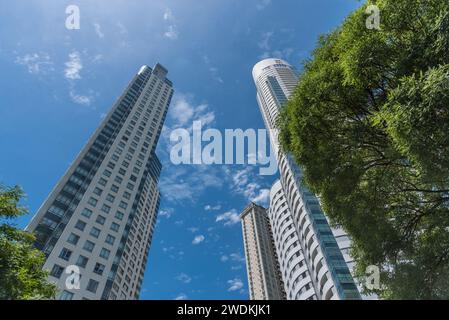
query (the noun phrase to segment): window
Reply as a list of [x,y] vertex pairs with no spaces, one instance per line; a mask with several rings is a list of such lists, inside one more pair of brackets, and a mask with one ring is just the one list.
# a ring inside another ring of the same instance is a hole
[[114,181],[120,184],[123,180],[124,179],[119,176],[116,176],[115,180]]
[[105,169],[103,173],[104,176],[109,177],[111,176],[112,172],[106,169]]
[[113,245],[115,241],[115,237],[111,235],[108,234],[105,240],[105,242],[111,245]]
[[114,169],[115,165],[113,162],[109,162],[107,166],[109,167],[107,168]]
[[92,236],[96,238],[98,238],[100,234],[100,230],[98,228],[94,227],[92,227],[90,234]]
[[117,211],[115,217],[120,220],[122,220],[124,216],[124,213],[123,213],[119,211]]
[[73,233],[71,233],[68,238],[67,241],[68,242],[74,245],[76,245],[78,242],[80,238],[79,236]]
[[131,183],[129,183],[128,182],[127,187],[129,190],[133,190],[134,189],[134,185]]
[[86,223],[80,220],[78,220],[75,226],[75,228],[81,231],[84,231],[86,224]]
[[111,230],[118,232],[118,231],[120,227],[117,223],[112,223],[111,226]]
[[105,223],[106,218],[100,215],[99,215],[96,220],[96,222],[102,225]]
[[99,283],[99,282],[92,279],[89,280],[89,281],[86,289],[91,292],[94,293],[96,293]]
[[128,200],[130,199],[131,195],[129,192],[124,192],[123,197]]
[[100,185],[105,186],[107,182],[107,180],[103,178],[100,178],[100,180],[98,182]]
[[111,186],[111,191],[116,192],[118,192],[119,188],[118,186],[114,185]]
[[93,271],[95,273],[101,275],[103,274],[105,267],[103,264],[97,263],[96,264]]
[[74,294],[68,291],[65,291],[65,290],[60,294],[59,299],[60,300],[72,300],[74,295]]
[[88,204],[93,205],[91,206],[95,207],[98,201],[99,200],[95,200],[97,199],[91,197],[88,201]]
[[59,259],[60,258],[67,261],[70,259],[72,252],[72,251],[66,248],[63,248],[60,253],[59,255]]
[[97,187],[96,187],[93,192],[95,194],[99,196],[101,196],[103,190]]
[[88,260],[88,258],[84,256],[80,255],[76,263],[76,265],[84,268],[86,267]]
[[92,252],[95,245],[94,243],[88,240],[87,240],[84,245],[83,248],[85,250],[89,252]]
[[101,209],[103,212],[108,213],[110,212],[111,207],[107,205],[104,204]]
[[50,273],[50,275],[54,277],[59,279],[61,276],[64,270],[64,268],[56,264],[55,264],[52,269]]
[[90,209],[84,208],[82,212],[80,213],[84,216],[88,218],[90,218],[93,212]]
[[126,209],[127,207],[127,203],[122,201],[121,201],[119,205],[120,208]]
[[112,203],[114,202],[115,198],[113,195],[109,194],[108,194],[106,198],[106,200]]
[[108,249],[102,248],[100,253],[100,257],[101,257],[107,260],[109,258],[110,252]]
[[124,175],[125,175],[126,172],[125,169],[121,168],[119,170],[119,174]]
[[137,180],[137,177],[133,175],[131,175],[130,180],[134,182],[138,181]]

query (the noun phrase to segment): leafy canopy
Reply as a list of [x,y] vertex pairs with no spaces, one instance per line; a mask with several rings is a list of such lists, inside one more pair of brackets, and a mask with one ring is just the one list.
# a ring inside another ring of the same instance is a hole
[[[332,222],[343,226],[353,240],[353,254],[357,261],[356,272],[362,278],[368,265],[381,266],[381,288],[374,291],[384,298],[404,299],[449,298],[449,7],[446,0],[381,0],[367,2],[348,17],[340,27],[330,34],[321,36],[311,59],[304,64],[304,69],[297,87],[287,106],[282,111],[279,121],[281,143],[284,149],[292,154],[303,169],[305,182],[321,199],[324,210]],[[368,30],[365,23],[368,16],[364,10],[373,3],[380,8],[381,30]]]
[[[54,285],[46,282],[47,272],[41,270],[45,259],[42,252],[34,248],[33,244],[35,239],[33,234],[15,228],[10,223],[4,222],[0,227],[0,300],[21,299],[46,299],[53,298],[56,293],[56,289]],[[18,205],[23,193],[19,187],[7,188],[0,185],[0,219],[7,220],[23,215],[27,213],[26,209]]]

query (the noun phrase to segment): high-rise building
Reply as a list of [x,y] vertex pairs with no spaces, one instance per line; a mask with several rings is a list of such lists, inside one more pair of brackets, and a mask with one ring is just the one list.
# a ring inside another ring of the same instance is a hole
[[[275,124],[280,110],[293,92],[298,80],[297,73],[293,67],[281,59],[265,59],[254,66],[252,74],[257,90],[257,100],[267,129],[272,129],[270,133],[270,141],[277,158],[280,174],[280,181],[290,213],[292,221],[298,237],[303,261],[308,271],[305,276],[310,276],[316,299],[360,299],[360,295],[353,278],[341,252],[326,217],[323,213],[318,198],[302,184],[301,169],[295,164],[290,155],[280,150]],[[287,274],[285,281],[292,281]],[[272,213],[273,217],[283,215]],[[308,282],[304,281],[304,286],[309,286]],[[299,288],[300,292],[305,292],[303,288]]]
[[159,206],[160,197],[157,185],[161,169],[161,164],[156,155],[155,150],[173,93],[172,83],[166,78],[167,70],[159,64],[152,68],[144,65],[133,78],[122,95],[118,99],[92,136],[34,216],[27,229],[35,233],[37,238],[35,245],[45,253],[46,257],[44,268],[50,271],[49,280],[57,284],[60,292],[57,299],[137,299],[139,296]]
[[278,260],[286,294],[287,300],[311,300],[317,298],[304,255],[300,245],[299,237],[283,190],[281,182],[278,179],[273,185],[270,191],[270,205],[268,211],[269,218]]
[[250,295],[251,300],[285,300],[285,292],[281,278],[280,271],[276,254],[272,232],[266,209],[251,202],[243,211],[240,216],[242,223],[246,261]]

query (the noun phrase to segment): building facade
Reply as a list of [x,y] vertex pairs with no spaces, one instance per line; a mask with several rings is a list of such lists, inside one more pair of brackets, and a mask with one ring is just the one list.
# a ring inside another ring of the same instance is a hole
[[251,300],[285,300],[285,295],[284,286],[281,280],[280,271],[276,254],[272,232],[266,209],[251,202],[243,211],[240,216],[242,223],[247,270],[250,295]]
[[154,68],[143,66],[133,78],[87,143],[51,192],[26,228],[36,234],[36,246],[46,254],[44,268],[50,271],[49,280],[55,283],[59,289],[58,299],[138,299],[154,230],[160,199],[157,183],[162,166],[155,153],[156,147],[173,93],[172,83],[166,78],[167,70],[157,63]]
[[360,295],[325,215],[322,211],[318,200],[315,195],[302,185],[301,169],[295,164],[290,155],[286,154],[280,150],[275,124],[280,110],[293,92],[298,80],[297,74],[294,68],[285,61],[278,59],[265,59],[255,65],[252,72],[257,91],[257,100],[266,126],[270,131],[270,139],[273,150],[276,154],[280,173],[280,181],[291,216],[293,225],[296,230],[305,264],[309,273],[315,294],[315,299],[360,299]]
[[270,191],[270,205],[268,210],[268,214],[278,260],[286,294],[287,300],[312,300],[317,298],[303,252],[301,248],[298,234],[294,224],[292,216],[280,181],[278,180],[273,185]]

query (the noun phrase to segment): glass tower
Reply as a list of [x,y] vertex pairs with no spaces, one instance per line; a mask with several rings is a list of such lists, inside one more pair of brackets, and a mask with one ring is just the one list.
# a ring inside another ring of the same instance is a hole
[[[277,59],[266,59],[256,64],[253,69],[253,77],[257,90],[257,100],[267,129],[271,129],[270,140],[278,161],[280,177],[281,194],[289,209],[280,213],[270,211],[270,218],[290,216],[291,223],[295,231],[288,239],[276,234],[275,230],[275,241],[291,241],[296,248],[298,266],[288,266],[294,271],[284,274],[284,283],[288,284],[286,289],[288,298],[295,299],[307,298],[312,299],[360,299],[360,295],[358,290],[325,215],[322,211],[317,197],[306,188],[302,183],[301,169],[295,164],[290,155],[286,154],[280,150],[275,124],[280,110],[293,92],[298,80],[295,69],[283,60]],[[272,227],[276,228],[278,221],[271,221]],[[295,275],[300,268],[302,276]],[[286,264],[290,261],[281,261],[280,265]],[[285,228],[286,232],[290,232],[291,228]],[[293,240],[298,239],[299,245]],[[282,257],[287,255],[280,252]],[[298,281],[292,285],[291,281]],[[298,282],[302,283],[298,287]]]

